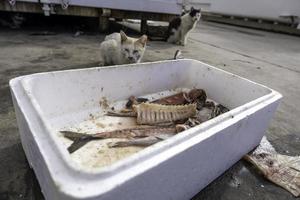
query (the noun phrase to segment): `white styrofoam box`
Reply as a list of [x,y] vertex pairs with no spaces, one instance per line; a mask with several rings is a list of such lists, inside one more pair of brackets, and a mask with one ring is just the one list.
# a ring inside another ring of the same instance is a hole
[[[10,83],[18,125],[23,147],[29,162],[36,174],[46,199],[52,200],[97,199],[105,200],[122,199],[142,199],[146,200],[161,199],[189,199],[240,159],[244,155],[258,145],[268,126],[270,120],[277,107],[282,96],[277,92],[269,88],[195,60],[184,59],[173,61],[167,61],[108,67],[102,67],[42,73],[24,76],[13,79]],[[147,148],[135,154],[108,166],[93,170],[88,170],[78,166],[59,140],[57,130],[66,125],[75,124],[85,119],[88,115],[99,111],[99,99],[104,97],[112,101],[125,100],[131,95],[139,96],[180,87],[185,88],[202,88],[206,90],[208,97],[228,107],[230,111],[206,122]]]

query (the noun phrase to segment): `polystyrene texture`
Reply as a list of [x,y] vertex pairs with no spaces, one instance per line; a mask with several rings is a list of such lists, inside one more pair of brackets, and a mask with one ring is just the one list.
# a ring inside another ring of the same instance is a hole
[[[146,200],[189,199],[259,144],[271,118],[277,107],[282,96],[277,92],[269,88],[195,60],[183,59],[182,60],[166,61],[107,67],[101,67],[34,74],[16,78],[10,81],[10,85],[22,144],[28,160],[34,170],[46,199],[51,200],[73,200],[77,199],[92,200],[99,199],[104,200],[125,199],[136,200],[141,199]],[[149,147],[109,166],[93,170],[88,170],[76,164],[58,138],[58,130],[65,126],[73,125],[87,118],[90,114],[102,111],[99,105],[99,100],[105,98],[110,102],[125,100],[131,95],[139,96],[175,88],[203,88],[207,93],[208,97],[228,107],[230,111],[215,118]]]

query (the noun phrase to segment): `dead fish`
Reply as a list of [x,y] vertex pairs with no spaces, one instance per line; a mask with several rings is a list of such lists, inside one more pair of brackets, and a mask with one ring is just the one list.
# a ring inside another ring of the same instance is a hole
[[197,110],[196,109],[196,104],[178,105],[164,105],[149,103],[143,103],[133,107],[133,108],[137,115],[137,124],[142,125],[153,125],[162,123],[175,122],[179,120],[187,119],[196,115]]
[[185,92],[181,92],[170,96],[164,97],[150,102],[152,103],[166,105],[182,105],[188,103],[187,98],[188,98],[188,94]]
[[106,115],[110,116],[127,117],[136,117],[137,119],[137,124],[142,125],[156,125],[175,122],[176,121],[185,120],[195,115],[197,111],[196,108],[196,104],[178,105],[164,105],[149,103],[142,103],[137,105],[133,105],[133,110],[128,112],[109,111]]
[[[106,115],[110,116],[125,117],[135,117],[137,113],[133,110],[133,106],[136,106],[142,103],[144,103],[148,102],[152,104],[171,105],[181,105],[196,103],[197,107],[198,111],[199,110],[204,106],[206,102],[207,96],[205,91],[201,89],[193,89],[188,92],[182,92],[169,96],[158,99],[150,102],[147,98],[136,98],[135,96],[131,96],[126,104],[126,109],[120,110],[122,111],[108,111]],[[128,111],[124,113],[124,110]]]
[[205,103],[207,97],[205,91],[201,89],[193,89],[188,92],[181,92],[170,96],[164,97],[150,102],[152,103],[166,105],[181,105],[188,104],[196,102],[197,103],[197,107],[198,109],[198,104],[199,102],[199,107],[203,107],[201,105]]
[[[114,142],[109,143],[108,146],[112,148],[113,147],[121,147],[136,146],[140,146],[144,147],[149,146],[161,141],[169,138],[173,136],[175,134],[166,133],[162,133],[164,134],[159,133],[159,134],[142,138],[135,138],[124,141],[120,141]],[[197,123],[199,123],[192,119],[190,120],[186,120],[188,121],[184,124],[177,124],[175,127],[177,133],[184,131],[192,127]]]
[[116,147],[120,147],[137,146],[146,147],[154,144],[158,142],[166,139],[172,136],[172,134],[158,134],[160,135],[146,137],[144,138],[136,138],[124,141],[120,141],[114,142],[109,143],[108,146],[112,148]]
[[[161,98],[150,102],[151,103],[166,105],[181,105],[193,103],[195,102],[200,104],[198,105],[204,105],[205,102],[207,97],[205,91],[201,89],[193,89],[188,92],[180,92],[176,94]],[[135,96],[131,96],[126,104],[126,108],[132,108],[133,105],[137,105],[141,103],[149,102],[149,99],[145,98],[136,98]]]
[[81,133],[70,131],[60,131],[64,136],[65,137],[73,141],[74,141],[68,148],[69,153],[72,153],[80,148],[90,141],[98,139],[117,138],[139,138],[151,136],[155,136],[155,135],[164,133],[165,134],[176,134],[177,130],[175,126],[168,127],[148,126],[142,126],[140,127],[132,128],[116,130],[112,131],[107,131],[94,134],[89,134]]
[[300,197],[300,156],[292,156],[282,155],[276,152],[275,150],[265,137],[264,137],[261,142],[257,149],[243,157],[248,161],[254,165],[265,177],[274,183],[282,187],[292,193],[296,197]]

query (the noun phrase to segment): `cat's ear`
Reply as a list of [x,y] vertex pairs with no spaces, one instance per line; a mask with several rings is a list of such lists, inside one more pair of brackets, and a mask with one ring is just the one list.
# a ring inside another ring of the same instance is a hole
[[122,43],[127,40],[127,36],[122,30],[120,31],[121,41]]
[[144,46],[145,46],[148,39],[146,35],[144,35],[142,36],[136,41],[142,44],[144,48]]

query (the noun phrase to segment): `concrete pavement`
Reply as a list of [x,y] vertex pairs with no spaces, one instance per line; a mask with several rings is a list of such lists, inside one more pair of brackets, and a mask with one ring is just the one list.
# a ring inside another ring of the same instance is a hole
[[[193,32],[186,47],[177,46],[161,42],[149,42],[144,58],[145,62],[172,58],[176,49],[181,49],[184,57],[196,59],[268,86],[282,93],[284,97],[282,102],[267,131],[267,137],[279,152],[289,155],[295,155],[300,153],[300,37],[273,33],[219,24],[206,22],[201,22]],[[30,36],[31,30],[12,30],[0,28],[0,35],[0,175],[0,199],[14,199],[39,200],[43,198],[33,172],[28,166],[20,141],[7,81],[14,77],[37,72],[78,68],[97,66],[99,62],[99,44],[105,35],[95,34],[73,37],[73,32],[61,31],[56,35],[46,36]],[[292,195],[271,183],[256,173],[252,166],[241,160],[229,170],[194,197],[195,200],[206,199],[236,200],[241,199],[249,200],[254,199],[294,199]]]

